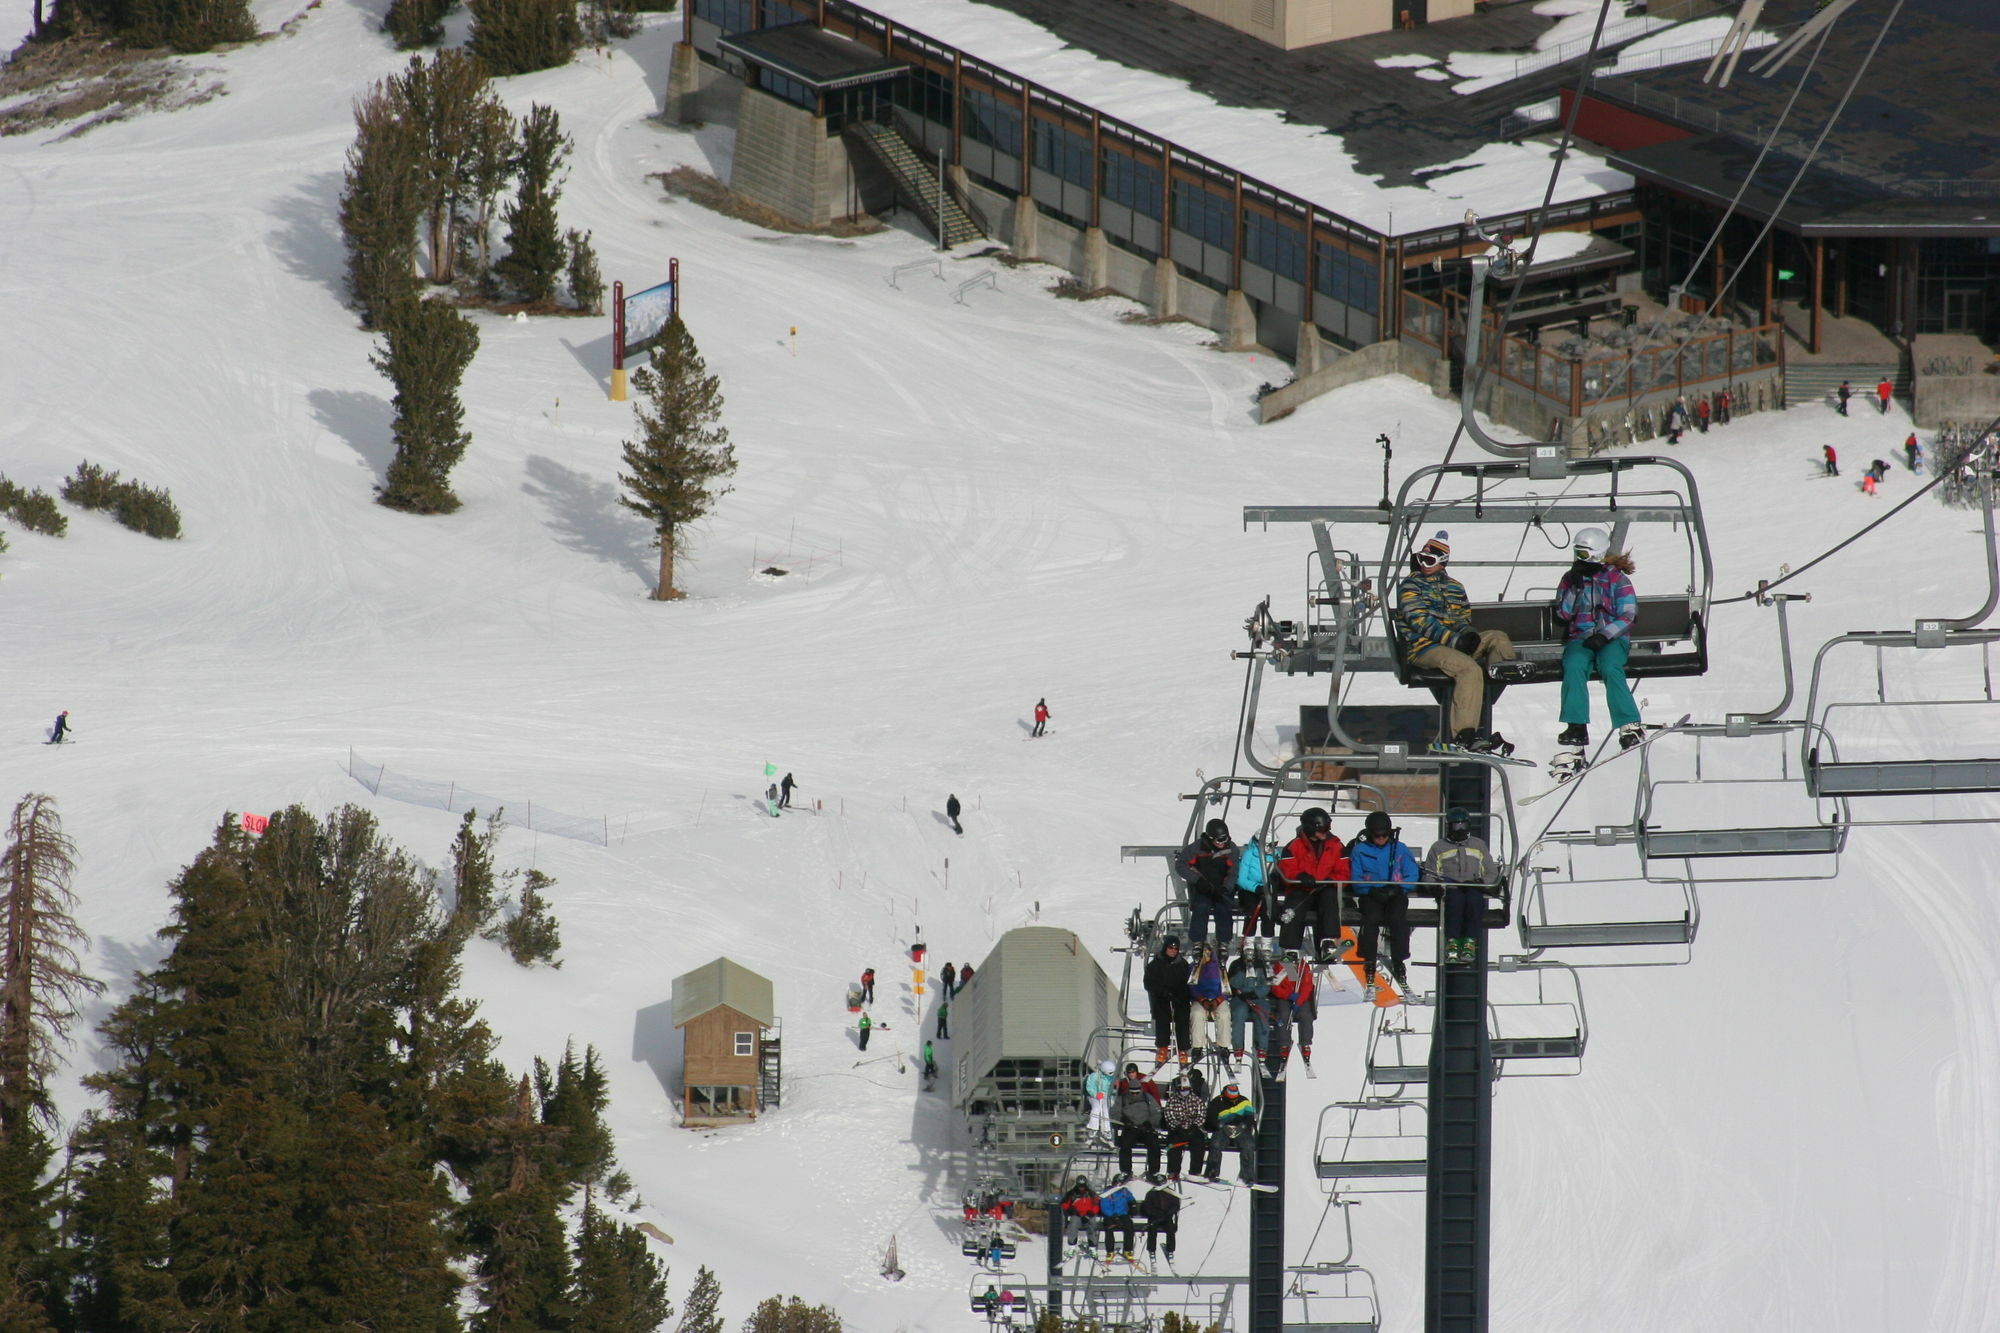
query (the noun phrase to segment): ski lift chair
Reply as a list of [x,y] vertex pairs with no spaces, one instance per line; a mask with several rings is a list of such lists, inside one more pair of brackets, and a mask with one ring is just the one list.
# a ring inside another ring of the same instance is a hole
[[[2000,697],[1994,693],[1991,645],[2000,639],[2000,628],[1956,628],[1950,621],[1918,621],[1913,630],[1847,633],[1828,641],[1816,654],[1806,707],[1807,728],[1800,743],[1807,787],[1813,797],[1851,798],[1991,793],[2000,790]],[[1900,714],[1899,732],[1908,734],[1913,716],[1943,717],[1951,735],[1966,739],[1961,755],[1890,759],[1843,756],[1837,743],[1836,718],[1842,727],[1873,716],[1879,722]],[[1924,697],[1890,698],[1888,659],[1892,654],[1924,667],[1953,649],[1977,652],[1978,689],[1943,697],[1927,688]],[[1837,700],[1827,670],[1829,658],[1854,645],[1875,649],[1875,690],[1873,699]]]
[[1328,1263],[1292,1268],[1295,1276],[1286,1293],[1282,1326],[1286,1333],[1377,1333],[1381,1326],[1380,1298],[1371,1272],[1353,1263]]
[[[1033,1313],[1032,1290],[1026,1275],[1018,1272],[1007,1271],[998,1273],[984,1272],[974,1275],[968,1284],[969,1307],[973,1313],[983,1315],[998,1323],[1000,1319],[1029,1318]],[[1011,1298],[1003,1302],[991,1299],[986,1295],[990,1288],[997,1295]]]
[[[1717,796],[1716,806],[1730,812],[1784,811],[1786,798],[1819,807],[1807,794],[1791,748],[1792,732],[1808,729],[1799,721],[1746,721],[1721,724],[1684,725],[1642,748],[1634,820],[1640,854],[1648,878],[1654,878],[1653,862],[1681,862],[1682,872],[1665,880],[1673,884],[1690,878],[1703,882],[1779,881],[1834,878],[1846,841],[1849,818],[1846,797],[1835,797],[1829,804],[1831,819],[1799,818],[1788,822],[1697,819],[1685,812],[1698,792]],[[1776,753],[1778,773],[1771,777],[1768,767],[1726,769],[1733,774],[1752,770],[1757,776],[1718,775],[1713,750],[1730,759],[1748,759],[1757,741],[1768,741]],[[1672,755],[1686,750],[1693,742],[1687,776],[1663,777],[1661,771]],[[1812,859],[1795,873],[1777,874],[1772,858]]]
[[1422,1190],[1427,1171],[1427,1107],[1420,1099],[1385,1097],[1331,1103],[1321,1109],[1315,1140],[1315,1171],[1320,1180],[1333,1182],[1332,1188],[1341,1193],[1412,1192]]
[[[1576,966],[1610,966],[1689,961],[1700,918],[1699,905],[1692,877],[1672,879],[1649,873],[1643,861],[1635,874],[1618,865],[1627,855],[1615,849],[1637,842],[1633,830],[1619,825],[1591,831],[1544,833],[1516,868],[1521,881],[1519,931],[1523,946],[1535,954],[1551,948],[1605,949],[1604,961]],[[1591,848],[1611,849],[1602,854],[1587,851],[1579,868],[1579,852]],[[1611,874],[1600,867],[1610,862]]]
[[[1538,528],[1564,542],[1585,525],[1609,528],[1614,549],[1627,549],[1627,534],[1634,524],[1671,531],[1685,551],[1685,590],[1674,593],[1641,593],[1636,620],[1627,634],[1633,647],[1624,671],[1629,680],[1704,674],[1707,668],[1707,616],[1713,571],[1696,484],[1686,468],[1672,459],[1638,456],[1569,460],[1561,476],[1538,484],[1527,462],[1434,465],[1414,471],[1404,483],[1387,520],[1388,534],[1378,578],[1386,599],[1406,571],[1409,554],[1436,528],[1459,532],[1494,525],[1516,529]],[[1566,628],[1555,616],[1551,586],[1525,589],[1522,601],[1472,601],[1470,618],[1475,629],[1505,631],[1513,642],[1526,673],[1513,683],[1559,683]],[[1411,663],[1400,619],[1386,606],[1384,617],[1400,682],[1429,689],[1447,706],[1452,682],[1443,672]],[[1453,554],[1452,569],[1543,570],[1553,575],[1570,565],[1566,546],[1552,553],[1491,559]],[[1470,485],[1470,492],[1428,501],[1412,494],[1433,479]],[[1660,587],[1649,550],[1645,585]],[[1487,681],[1487,700],[1496,699],[1507,681]]]

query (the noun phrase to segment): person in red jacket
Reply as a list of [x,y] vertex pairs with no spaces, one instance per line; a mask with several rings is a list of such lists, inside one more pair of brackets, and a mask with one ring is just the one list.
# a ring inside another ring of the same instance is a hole
[[1100,1211],[1098,1196],[1090,1186],[1086,1177],[1078,1176],[1073,1187],[1061,1198],[1060,1210],[1064,1215],[1064,1238],[1071,1241],[1079,1249],[1088,1251],[1095,1219]]
[[1039,700],[1033,711],[1034,723],[1031,735],[1035,737],[1039,737],[1045,734],[1046,727],[1051,715],[1044,698]]
[[1287,951],[1274,976],[1272,990],[1274,1014],[1269,1050],[1269,1059],[1274,1075],[1282,1076],[1289,1059],[1293,1042],[1293,1030],[1296,1025],[1302,1059],[1309,1071],[1314,1026],[1317,1015],[1316,981],[1314,968],[1302,960],[1296,951]]
[[1342,842],[1332,833],[1330,812],[1314,807],[1301,816],[1298,835],[1287,845],[1277,867],[1277,880],[1284,893],[1277,905],[1280,946],[1288,950],[1302,947],[1306,925],[1313,924],[1319,960],[1332,961],[1338,954],[1340,887],[1352,876]]
[[1877,391],[1880,414],[1886,416],[1892,400],[1894,390],[1892,382],[1885,378],[1877,385]]

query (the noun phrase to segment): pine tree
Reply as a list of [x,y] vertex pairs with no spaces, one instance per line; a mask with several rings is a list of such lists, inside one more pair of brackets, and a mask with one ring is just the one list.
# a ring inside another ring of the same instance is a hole
[[576,0],[467,0],[473,20],[469,47],[495,76],[520,74],[567,64],[582,41],[582,30],[576,14]]
[[667,1272],[650,1251],[646,1237],[639,1229],[611,1221],[587,1199],[574,1246],[576,1328],[594,1333],[652,1333],[675,1313],[668,1294]]
[[467,1240],[475,1256],[480,1309],[471,1322],[472,1333],[544,1333],[573,1326],[572,1276],[560,1213],[569,1196],[559,1159],[562,1130],[538,1122],[528,1078],[520,1079],[511,1111],[494,1129],[494,1150],[476,1175],[472,1196],[463,1210]]
[[501,125],[511,137],[512,120],[492,89],[482,62],[462,50],[437,51],[428,63],[414,56],[403,74],[386,81],[403,117],[421,134],[420,181],[426,245],[431,281],[442,284],[454,281],[462,214],[474,198],[492,126]]
[[357,137],[347,154],[346,176],[340,207],[340,221],[347,254],[347,277],[350,297],[361,314],[364,327],[381,328],[389,311],[415,293],[416,228],[424,212],[421,132],[402,113],[398,100],[385,80],[356,103]]
[[718,1310],[721,1294],[720,1282],[708,1268],[701,1266],[684,1304],[682,1316],[676,1326],[675,1333],[723,1333],[724,1324]]
[[451,927],[467,937],[484,931],[497,911],[494,854],[501,831],[501,812],[497,811],[488,818],[483,833],[476,826],[476,811],[467,810],[451,849],[453,900]]
[[399,50],[438,44],[444,39],[443,21],[456,6],[456,0],[392,0],[382,25],[383,30],[391,36]]
[[501,940],[514,961],[526,967],[542,960],[559,969],[562,965],[558,955],[561,945],[560,926],[543,891],[554,884],[553,879],[538,869],[530,868],[524,874],[519,903],[514,914],[500,930]]
[[568,281],[573,303],[579,309],[594,315],[603,314],[604,286],[590,232],[571,229],[566,234],[568,257]]
[[513,163],[517,141],[514,117],[496,101],[479,105],[469,130],[466,151],[461,165],[462,179],[458,236],[460,245],[471,249],[467,259],[474,264],[483,288],[491,294],[492,232],[499,197],[513,176]]
[[676,311],[662,332],[647,366],[639,367],[632,379],[640,399],[635,405],[641,439],[623,443],[623,459],[630,473],[618,476],[625,491],[619,503],[650,520],[661,556],[655,600],[668,600],[681,596],[674,584],[674,556],[684,545],[689,526],[709,513],[730,488],[718,484],[736,471],[736,461],[726,428],[719,424],[722,406],[719,378],[710,375],[682,318]]
[[67,1314],[67,1254],[60,1246],[54,1224],[56,1212],[53,1183],[45,1178],[54,1150],[39,1122],[28,1116],[0,1141],[0,1333],[48,1333]]
[[385,345],[370,360],[396,386],[394,434],[397,449],[377,498],[384,506],[419,514],[451,513],[461,504],[449,487],[448,477],[470,443],[470,434],[462,430],[463,410],[458,397],[459,384],[479,345],[478,330],[454,309],[435,301],[401,300],[384,320]]
[[77,902],[69,886],[74,870],[74,845],[63,833],[53,798],[33,793],[17,803],[7,826],[7,848],[0,855],[0,1140],[15,1135],[32,1116],[53,1117],[45,1086],[82,998],[102,992],[103,985],[80,971],[79,950],[89,939],[72,915]]
[[495,267],[524,303],[543,307],[553,302],[557,284],[568,258],[557,218],[557,205],[564,176],[563,167],[573,144],[561,131],[559,116],[553,108],[537,103],[522,120],[520,148],[514,162],[519,184],[516,198],[506,211],[508,253]]
[[743,1333],[843,1333],[843,1325],[838,1315],[827,1306],[808,1306],[796,1295],[785,1300],[775,1297],[767,1298],[757,1306],[743,1326]]
[[585,1059],[579,1064],[570,1043],[553,1075],[546,1064],[538,1058],[534,1062],[535,1085],[543,1123],[562,1130],[557,1158],[565,1184],[591,1189],[601,1183],[615,1167],[613,1136],[602,1115],[609,1102],[607,1082],[594,1046],[587,1045]]
[[246,0],[57,0],[42,36],[63,37],[104,33],[129,48],[169,47],[183,54],[204,51],[221,44],[254,40],[258,31]]

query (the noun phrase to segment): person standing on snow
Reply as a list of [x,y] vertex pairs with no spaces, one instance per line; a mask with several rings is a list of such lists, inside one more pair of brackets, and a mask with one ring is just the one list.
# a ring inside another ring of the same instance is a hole
[[922,1076],[927,1089],[935,1084],[938,1077],[939,1071],[935,1056],[933,1045],[930,1041],[925,1041],[922,1053],[923,1067]]
[[1589,699],[1587,685],[1593,666],[1602,680],[1607,707],[1621,745],[1628,748],[1642,739],[1639,711],[1624,677],[1624,668],[1630,652],[1629,631],[1637,613],[1637,598],[1629,576],[1636,566],[1628,555],[1609,551],[1609,534],[1600,527],[1581,529],[1574,542],[1575,563],[1560,581],[1554,608],[1555,617],[1566,626],[1560,716],[1565,726],[1556,743],[1574,752],[1573,766],[1581,768],[1583,749],[1588,746]]
[[1922,451],[1916,434],[1912,431],[1906,439],[1904,448],[1909,469],[1913,472],[1921,472]]
[[48,744],[58,744],[64,741],[69,731],[69,725],[67,721],[69,714],[68,710],[62,710],[53,723]]
[[1107,1059],[1102,1061],[1097,1069],[1086,1075],[1083,1081],[1085,1094],[1089,1104],[1089,1116],[1085,1131],[1086,1137],[1105,1146],[1112,1146],[1112,1130],[1110,1118],[1110,1096],[1114,1087],[1116,1068],[1115,1061]]
[[790,808],[791,793],[796,785],[793,775],[788,771],[783,777],[779,785],[780,793],[778,804],[781,809]]
[[1408,889],[1421,879],[1421,871],[1410,849],[1398,839],[1398,832],[1386,811],[1371,811],[1365,821],[1363,835],[1348,847],[1355,894],[1360,905],[1359,954],[1363,961],[1365,990],[1372,991],[1377,968],[1380,929],[1386,925],[1389,935],[1389,971],[1399,988],[1407,988],[1406,962],[1409,952],[1411,929],[1408,919]]
[[1885,378],[1877,385],[1877,392],[1880,415],[1886,416],[1890,407],[1894,390],[1891,380]]
[[1824,465],[1825,476],[1838,476],[1837,455],[1831,443],[1823,445]]
[[1168,1062],[1171,1036],[1181,1064],[1189,1062],[1191,1015],[1190,967],[1181,954],[1178,936],[1165,936],[1161,950],[1145,967],[1142,980],[1149,1000],[1153,1022],[1158,1065],[1163,1066]]
[[953,963],[947,962],[940,971],[940,979],[943,995],[948,998],[954,995],[958,973]]
[[1299,833],[1287,846],[1275,872],[1286,893],[1278,906],[1280,947],[1288,949],[1301,948],[1307,923],[1313,926],[1321,962],[1332,961],[1337,950],[1340,885],[1349,878],[1349,863],[1340,839],[1332,833],[1330,812],[1320,808],[1310,808],[1300,816]]
[[864,1011],[861,1015],[858,1022],[858,1045],[860,1050],[866,1051],[873,1024],[869,1014]]
[[1844,417],[1849,415],[1849,402],[1852,395],[1851,384],[1844,379],[1837,388],[1838,405],[1838,413]]
[[1498,630],[1480,631],[1472,627],[1469,602],[1463,585],[1446,571],[1451,552],[1447,533],[1441,530],[1410,555],[1410,572],[1396,587],[1396,612],[1410,663],[1444,672],[1452,681],[1450,732],[1453,743],[1467,750],[1505,753],[1503,740],[1498,734],[1477,730],[1484,704],[1486,675],[1502,676],[1505,672],[1485,664],[1511,662],[1518,656],[1509,636]]
[[874,968],[870,967],[863,970],[860,978],[862,995],[862,1001],[864,1005],[872,1004],[874,999],[874,990],[876,973]]
[[1240,850],[1232,841],[1226,822],[1219,818],[1208,820],[1202,836],[1176,856],[1174,868],[1187,889],[1190,915],[1189,940],[1197,951],[1207,939],[1211,919],[1215,924],[1218,942],[1225,944],[1234,934],[1235,879]]
[[1038,701],[1034,709],[1034,724],[1031,736],[1039,737],[1045,734],[1047,724],[1051,716],[1044,697]]
[[1712,413],[1709,397],[1704,396],[1697,399],[1696,412],[1696,425],[1699,434],[1708,434]]
[[1428,849],[1422,866],[1427,877],[1444,886],[1442,924],[1446,947],[1446,963],[1467,964],[1477,962],[1478,936],[1483,932],[1487,893],[1500,882],[1500,872],[1484,839],[1472,835],[1469,813],[1461,807],[1452,807],[1445,814],[1445,836]]
[[962,835],[963,830],[960,819],[962,808],[958,799],[955,794],[948,794],[946,806],[946,814],[956,834]]
[[949,1039],[950,1035],[949,1026],[949,1004],[948,1000],[941,999],[938,1006],[936,1035],[938,1040]]
[[968,963],[965,967],[960,970],[957,983],[953,993],[957,993],[964,990],[968,986],[974,975],[974,966]]

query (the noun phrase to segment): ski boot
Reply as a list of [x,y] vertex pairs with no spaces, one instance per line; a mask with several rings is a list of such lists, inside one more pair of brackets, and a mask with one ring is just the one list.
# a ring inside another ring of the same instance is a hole
[[1557,738],[1556,743],[1559,747],[1585,749],[1590,743],[1587,725],[1581,723],[1567,724]]
[[1618,728],[1617,737],[1621,749],[1630,749],[1644,741],[1644,727],[1638,723],[1631,723]]
[[1156,1070],[1163,1068],[1169,1063],[1170,1055],[1170,1048],[1166,1046],[1156,1047]]
[[1399,990],[1407,991],[1408,987],[1407,973],[1404,963],[1399,960],[1392,960],[1388,967],[1389,973]]

